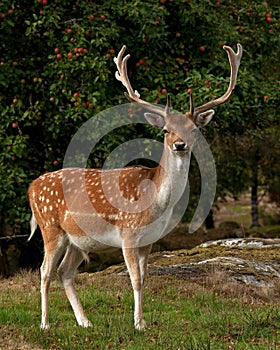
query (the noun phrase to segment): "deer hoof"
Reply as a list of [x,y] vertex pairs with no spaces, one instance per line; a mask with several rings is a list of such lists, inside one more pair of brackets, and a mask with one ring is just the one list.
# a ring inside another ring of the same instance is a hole
[[85,320],[87,321],[84,321],[78,324],[82,327],[87,328],[88,328],[93,326],[91,322],[89,320]]
[[146,327],[146,323],[144,319],[140,319],[140,320],[135,321],[135,329],[138,330],[144,330]]
[[48,331],[50,329],[50,325],[48,323],[44,324],[46,323],[41,323],[40,328],[43,330]]

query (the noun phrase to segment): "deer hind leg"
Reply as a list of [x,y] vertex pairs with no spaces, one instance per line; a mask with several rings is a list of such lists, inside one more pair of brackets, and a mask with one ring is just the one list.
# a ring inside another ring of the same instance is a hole
[[58,269],[58,274],[64,287],[67,297],[71,305],[75,315],[78,324],[83,327],[88,327],[92,326],[91,322],[88,319],[85,314],[81,303],[76,292],[74,284],[74,278],[78,267],[84,259],[84,256],[80,250],[76,247],[72,245],[68,245],[66,253]]
[[49,288],[52,274],[67,245],[67,240],[62,230],[57,228],[53,228],[49,227],[42,230],[44,240],[44,244],[45,252],[44,259],[40,269],[41,273],[41,311],[42,309],[41,328],[43,329],[49,329],[48,306],[48,300]]
[[123,253],[126,264],[130,277],[134,293],[134,301],[135,305],[134,312],[134,325],[137,330],[142,330],[146,327],[146,323],[143,317],[142,302],[143,304],[143,293],[144,283],[146,275],[147,269],[148,256],[151,249],[151,245],[146,247],[128,248],[123,248]]

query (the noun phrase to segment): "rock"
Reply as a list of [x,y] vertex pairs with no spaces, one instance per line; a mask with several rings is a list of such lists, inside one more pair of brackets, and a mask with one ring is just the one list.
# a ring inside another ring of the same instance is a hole
[[[182,250],[170,252],[160,252],[152,254],[150,259],[149,270],[149,275],[171,275],[184,280],[205,280],[209,277],[210,271],[214,275],[222,272],[226,275],[228,280],[237,281],[244,284],[259,287],[267,287],[272,288],[280,285],[280,259],[279,255],[280,239],[270,239],[248,238],[238,239],[225,239],[212,241],[203,243],[199,246],[190,250]],[[128,274],[126,269],[123,265],[116,273],[123,275]]]
[[205,248],[212,247],[210,246],[217,245],[225,247],[230,247],[251,248],[265,248],[280,247],[280,239],[272,239],[250,238],[242,238],[244,239],[238,238],[234,238],[236,239],[225,239],[213,241],[206,242],[201,244],[200,247]]

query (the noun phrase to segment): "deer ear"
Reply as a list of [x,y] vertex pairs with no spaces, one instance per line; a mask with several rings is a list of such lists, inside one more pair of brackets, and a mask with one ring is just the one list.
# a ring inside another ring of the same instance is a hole
[[145,119],[153,126],[157,128],[162,129],[164,127],[165,123],[164,117],[160,115],[151,113],[144,113]]
[[199,128],[203,127],[208,124],[211,120],[215,113],[215,111],[210,109],[210,110],[198,114],[195,120],[195,123]]

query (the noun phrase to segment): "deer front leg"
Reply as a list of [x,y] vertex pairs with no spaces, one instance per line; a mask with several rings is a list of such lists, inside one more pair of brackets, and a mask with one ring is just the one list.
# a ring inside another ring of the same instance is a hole
[[143,304],[143,293],[144,283],[147,267],[147,261],[148,255],[150,251],[150,245],[149,247],[131,248],[123,248],[123,253],[126,264],[130,277],[133,289],[134,295],[134,301],[135,305],[134,310],[134,325],[137,330],[142,330],[146,328],[146,323],[143,317],[142,302]]

